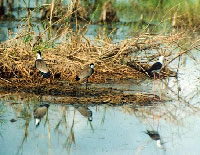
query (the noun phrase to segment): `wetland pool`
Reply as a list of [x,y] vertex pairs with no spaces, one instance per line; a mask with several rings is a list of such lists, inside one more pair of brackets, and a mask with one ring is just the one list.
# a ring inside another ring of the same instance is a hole
[[[195,109],[183,105],[175,106],[172,102],[164,103],[160,102],[158,106],[154,107],[141,107],[135,108],[129,105],[115,107],[106,105],[83,107],[92,111],[92,121],[89,121],[87,117],[83,115],[77,107],[82,105],[71,106],[73,105],[60,105],[50,104],[47,114],[42,118],[38,127],[35,126],[35,121],[33,117],[33,110],[36,104],[20,104],[7,101],[8,102],[0,103],[5,105],[3,114],[1,115],[0,142],[0,154],[8,155],[15,154],[83,154],[128,154],[192,154],[190,153],[198,154],[200,150],[198,143],[200,139],[199,135],[199,128],[200,120],[198,116],[199,112],[194,113]],[[147,130],[156,131],[160,134],[162,146],[158,146],[156,141],[150,138],[145,132]],[[154,112],[154,121],[152,115]]]

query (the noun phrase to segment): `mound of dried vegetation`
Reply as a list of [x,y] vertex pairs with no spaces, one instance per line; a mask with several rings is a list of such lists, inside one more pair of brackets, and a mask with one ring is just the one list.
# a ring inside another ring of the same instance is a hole
[[[14,38],[0,44],[0,82],[3,88],[7,90],[14,89],[30,92],[41,92],[41,90],[45,90],[45,92],[50,92],[56,90],[59,92],[65,92],[67,89],[72,90],[77,87],[77,82],[75,82],[75,77],[81,68],[91,63],[95,63],[95,73],[89,78],[89,82],[94,83],[100,83],[110,81],[115,81],[125,79],[151,78],[145,71],[150,67],[149,62],[154,61],[161,55],[167,56],[167,61],[161,75],[168,76],[175,76],[176,74],[167,67],[168,62],[169,63],[183,54],[198,46],[196,45],[198,41],[185,48],[186,45],[190,45],[185,41],[190,39],[186,38],[185,34],[181,33],[169,35],[157,35],[143,34],[137,37],[127,39],[117,43],[114,43],[107,37],[91,40],[82,34],[75,34],[69,31],[68,32],[68,38],[56,46],[45,47],[41,45],[48,43],[49,41],[43,41],[43,35],[33,38],[42,38],[38,43],[36,39],[24,42],[24,36],[31,35],[24,32],[20,33]],[[36,59],[36,53],[38,50],[42,50],[42,56],[49,68],[52,74],[50,79],[42,79],[41,75],[34,67],[34,62]],[[178,51],[175,54],[174,51]]]

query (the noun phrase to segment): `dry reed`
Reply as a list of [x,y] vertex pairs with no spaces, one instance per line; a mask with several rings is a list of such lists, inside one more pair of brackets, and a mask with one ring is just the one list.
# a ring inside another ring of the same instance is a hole
[[[42,49],[42,56],[49,68],[52,74],[52,78],[55,83],[56,80],[67,81],[73,83],[76,75],[81,68],[91,63],[95,63],[95,73],[90,79],[91,82],[97,82],[95,83],[105,82],[108,80],[130,79],[143,78],[148,78],[148,76],[136,66],[147,69],[149,66],[148,61],[156,58],[160,55],[170,56],[172,53],[169,46],[184,38],[182,33],[165,36],[159,35],[153,36],[145,34],[135,38],[127,39],[118,43],[113,43],[104,39],[97,39],[92,41],[79,34],[75,36],[72,32],[69,37],[68,41],[61,43],[55,48],[50,48]],[[11,39],[0,45],[1,46],[0,51],[1,62],[0,67],[0,78],[7,80],[11,82],[21,82],[28,84],[32,84],[37,83],[38,79],[41,77],[34,67],[34,62],[36,59],[36,51],[31,50],[35,40],[28,43],[24,43],[22,38],[17,36],[15,39]],[[152,50],[156,50],[156,52],[151,52]]]
[[[62,32],[58,34],[55,38],[51,40],[45,39],[44,33],[40,33],[40,36],[35,36],[33,32],[21,31],[23,32],[17,34],[14,38],[0,44],[0,55],[1,59],[0,64],[0,80],[2,91],[18,91],[30,93],[51,95],[58,96],[52,100],[56,103],[69,103],[73,102],[86,103],[94,103],[98,104],[103,103],[111,103],[115,104],[128,103],[136,103],[149,104],[153,99],[151,94],[146,96],[141,94],[125,95],[118,93],[113,94],[107,91],[110,90],[97,90],[93,93],[89,92],[89,97],[87,97],[87,92],[76,89],[78,84],[75,80],[75,77],[81,68],[91,63],[95,63],[95,73],[89,78],[89,82],[94,83],[101,83],[109,81],[118,81],[124,79],[141,79],[150,78],[145,72],[150,66],[148,61],[154,61],[161,55],[167,56],[170,63],[170,58],[175,60],[174,51],[178,49],[177,55],[180,56],[187,52],[182,52],[197,46],[198,41],[195,42],[188,48],[183,49],[183,47],[190,43],[185,43],[185,39],[189,40],[187,35],[184,33],[177,33],[169,35],[158,35],[142,34],[137,37],[127,39],[117,43],[113,43],[108,37],[104,36],[97,39],[91,40],[83,35],[87,30],[88,28],[80,29],[78,33],[73,33],[70,27],[64,26]],[[36,53],[38,50],[42,50],[42,57],[47,64],[52,74],[51,79],[43,79],[39,73],[34,67],[34,62],[36,59]],[[53,47],[49,46],[45,48],[43,45],[54,43],[54,39],[61,38],[67,34],[68,38],[63,41],[58,45]],[[165,67],[162,72],[162,77],[167,76],[174,76],[174,73]],[[30,36],[36,38],[29,41],[24,41],[26,36]],[[62,98],[58,98],[59,95],[66,96]]]

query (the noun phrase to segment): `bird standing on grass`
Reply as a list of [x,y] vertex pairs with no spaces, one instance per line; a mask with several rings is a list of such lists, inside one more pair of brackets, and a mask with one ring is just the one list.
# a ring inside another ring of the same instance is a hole
[[87,66],[81,70],[79,74],[77,75],[75,79],[77,80],[75,81],[84,80],[86,79],[86,90],[87,88],[88,79],[94,72],[94,64],[92,63],[88,66]]
[[49,78],[51,74],[50,73],[48,68],[47,67],[46,62],[45,64],[44,59],[43,61],[41,57],[41,53],[39,50],[37,53],[37,58],[35,62],[35,67],[39,70],[43,77],[44,78]]
[[[162,69],[164,58],[164,56],[160,56],[159,59],[159,61],[153,64],[149,70],[147,71],[150,76],[152,76],[152,72],[154,76],[153,86],[154,96],[155,99],[155,89],[154,91],[155,87],[155,83],[156,75],[155,73],[158,73],[159,75],[159,82],[160,80],[160,74],[159,74],[161,69]],[[161,89],[160,91],[160,100],[161,98]],[[159,85],[160,87],[160,84]]]
[[36,127],[38,127],[40,123],[41,119],[46,113],[48,109],[49,105],[50,104],[43,104],[41,105],[37,108],[34,110],[33,114],[35,119],[35,123]]

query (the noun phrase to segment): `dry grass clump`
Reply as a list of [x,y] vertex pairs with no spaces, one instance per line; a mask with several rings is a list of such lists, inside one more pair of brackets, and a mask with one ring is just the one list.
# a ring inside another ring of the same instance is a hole
[[[119,104],[130,103],[140,105],[148,105],[153,101],[153,97],[150,93],[149,95],[139,94],[126,95],[121,93],[120,91],[116,92],[113,90],[106,89],[90,90],[84,91],[80,89],[77,89],[77,83],[74,78],[81,68],[91,63],[95,63],[95,72],[89,79],[90,82],[95,83],[100,83],[108,81],[115,81],[123,79],[136,79],[151,78],[146,74],[146,70],[150,67],[149,62],[155,61],[161,54],[168,58],[167,65],[173,60],[197,46],[198,40],[186,48],[184,49],[183,45],[187,45],[182,41],[186,39],[185,34],[182,33],[165,36],[161,35],[154,36],[145,34],[138,37],[127,39],[117,43],[112,43],[108,38],[96,39],[92,41],[82,35],[69,33],[69,38],[55,47],[43,47],[39,45],[46,43],[41,41],[34,48],[33,46],[36,41],[24,42],[23,37],[17,37],[0,45],[0,55],[1,59],[0,68],[1,88],[4,92],[8,91],[10,92],[17,91],[42,95],[42,100],[55,103],[60,103],[71,104],[75,103],[94,104]],[[34,67],[34,62],[36,59],[36,54],[37,50],[42,50],[42,57],[48,65],[49,68],[52,74],[51,79],[43,79],[39,73]],[[174,73],[167,67],[165,67],[162,72],[162,77],[174,75]],[[181,51],[173,52],[178,49]]]
[[[8,83],[13,85],[21,86],[22,83],[31,86],[35,86],[42,80],[41,76],[34,67],[34,62],[36,59],[36,53],[39,48],[42,52],[42,57],[47,64],[52,74],[51,83],[55,84],[59,81],[65,81],[68,83],[74,83],[76,74],[86,65],[93,63],[95,64],[95,73],[88,81],[98,83],[110,80],[129,79],[150,78],[145,73],[133,65],[128,65],[131,63],[142,67],[142,63],[149,67],[148,62],[153,60],[161,55],[170,56],[175,48],[176,49],[175,43],[180,43],[184,38],[183,33],[165,36],[161,35],[154,36],[145,34],[135,38],[127,39],[118,43],[112,43],[108,38],[98,39],[92,41],[84,37],[84,35],[69,33],[69,37],[67,41],[61,43],[55,47],[42,48],[38,45],[33,48],[34,41],[24,42],[23,37],[16,36],[16,38],[10,40],[0,45],[0,58],[1,56],[0,71],[1,83]],[[49,80],[43,80],[43,84],[49,83]]]

